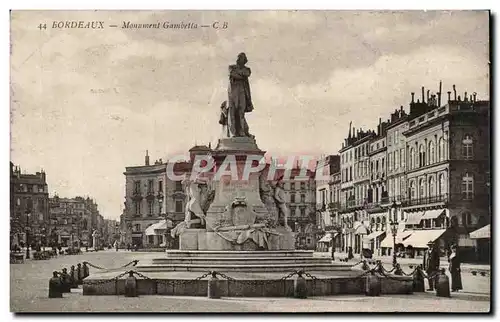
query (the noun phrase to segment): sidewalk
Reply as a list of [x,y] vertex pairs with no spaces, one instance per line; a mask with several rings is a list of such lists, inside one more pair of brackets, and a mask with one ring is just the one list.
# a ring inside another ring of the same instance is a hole
[[[463,272],[478,271],[483,271],[490,272],[491,268],[489,264],[461,263],[461,269]],[[398,256],[397,261],[398,263],[405,266],[423,264],[423,258],[399,258]],[[392,264],[393,256],[374,256],[371,260],[381,260],[383,264]],[[335,252],[334,255],[336,260],[347,258],[347,253],[339,252]],[[448,267],[448,259],[445,257],[441,257],[440,261],[441,267],[447,269]],[[313,255],[321,257],[331,257],[331,253],[323,252],[315,252]],[[354,263],[361,261],[360,254],[354,254],[354,258],[349,261]]]

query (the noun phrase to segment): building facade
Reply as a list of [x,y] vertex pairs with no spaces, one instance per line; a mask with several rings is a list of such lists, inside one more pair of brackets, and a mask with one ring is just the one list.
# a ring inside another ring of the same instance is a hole
[[[342,229],[342,252],[352,247],[354,254],[368,248],[374,255],[391,255],[394,249],[391,222],[396,228],[396,251],[401,256],[413,257],[422,255],[429,241],[436,242],[444,254],[451,244],[457,244],[464,259],[471,260],[485,252],[478,251],[488,245],[469,238],[469,233],[488,224],[491,218],[490,205],[490,157],[489,153],[490,135],[490,101],[478,101],[475,95],[457,97],[455,87],[453,99],[449,91],[447,103],[441,104],[441,92],[431,95],[422,88],[422,98],[416,101],[413,92],[408,115],[402,108],[395,110],[385,122],[379,121],[377,131],[360,131],[351,133],[351,128],[339,152],[341,156],[341,195],[340,214]],[[365,139],[369,148],[367,153],[369,185],[367,189],[363,169],[364,149],[358,147]]]
[[49,203],[48,186],[46,180],[46,175],[43,170],[34,174],[30,174],[22,173],[20,167],[14,165],[11,161],[10,166],[10,229],[10,241],[11,245],[22,245],[28,243],[45,245],[48,243],[47,236],[50,229],[49,220]]

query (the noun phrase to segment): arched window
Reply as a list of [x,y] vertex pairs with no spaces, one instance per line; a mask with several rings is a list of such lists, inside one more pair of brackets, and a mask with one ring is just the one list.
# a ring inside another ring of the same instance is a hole
[[438,192],[440,196],[444,195],[447,191],[446,190],[444,174],[442,173],[440,173],[438,179],[439,183],[438,187],[439,191]]
[[435,161],[435,151],[434,142],[431,140],[428,145],[428,164],[433,164]]
[[473,141],[471,136],[469,135],[465,135],[464,139],[462,141],[462,155],[464,159],[472,159],[473,157]]
[[469,200],[473,199],[474,195],[474,183],[473,176],[466,172],[462,179],[462,196],[464,200]]
[[435,195],[435,182],[434,177],[431,176],[429,179],[428,188],[428,196],[431,197]]
[[415,199],[416,195],[416,192],[415,181],[412,180],[410,183],[410,199]]
[[419,162],[418,166],[421,167],[425,166],[426,164],[426,156],[425,145],[423,144],[421,144],[419,148]]
[[438,160],[440,161],[444,161],[445,159],[445,147],[444,140],[441,136],[438,141]]
[[413,169],[414,165],[413,167],[414,155],[414,149],[412,148],[410,148],[409,163],[409,169]]
[[422,177],[419,181],[419,198],[424,198],[425,196],[425,181]]

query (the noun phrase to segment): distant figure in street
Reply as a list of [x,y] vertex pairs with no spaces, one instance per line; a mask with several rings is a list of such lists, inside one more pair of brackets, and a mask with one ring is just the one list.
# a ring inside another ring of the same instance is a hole
[[424,254],[423,263],[423,267],[429,277],[428,279],[429,287],[428,291],[433,291],[434,289],[437,278],[437,273],[439,270],[440,264],[440,260],[439,253],[432,241],[429,241],[428,246],[428,250]]
[[119,242],[115,241],[115,247],[117,253],[118,251],[118,243]]
[[349,247],[348,250],[348,258],[349,260],[355,257],[353,255],[353,251],[352,247]]
[[127,251],[130,251],[130,243],[128,243],[127,246]]
[[457,246],[456,245],[452,245],[451,249],[451,253],[449,257],[449,269],[451,276],[451,291],[454,292],[464,289],[462,287],[461,273],[460,266],[460,259],[458,256]]

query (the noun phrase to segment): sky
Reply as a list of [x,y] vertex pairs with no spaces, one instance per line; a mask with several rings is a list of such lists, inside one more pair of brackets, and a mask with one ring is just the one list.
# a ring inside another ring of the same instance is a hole
[[[195,144],[215,145],[222,132],[218,123],[220,103],[227,97],[227,66],[234,63],[239,52],[246,52],[252,72],[250,80],[254,111],[247,114],[247,120],[260,148],[275,156],[336,154],[348,132],[350,120],[355,128],[376,129],[379,118],[387,119],[390,113],[402,106],[408,111],[412,91],[419,99],[422,85],[434,92],[438,90],[439,80],[443,82],[443,99],[455,83],[459,94],[477,92],[478,99],[489,99],[489,16],[485,11],[257,11],[52,11],[12,11],[11,16],[11,161],[27,172],[46,171],[49,193],[65,197],[81,195],[93,197],[99,205],[100,212],[106,218],[118,219],[123,207],[125,182],[124,167],[144,164],[145,150],[149,151],[151,162],[184,153]],[[227,22],[228,29],[201,28],[180,30],[164,29],[122,30],[123,21],[134,23],[188,23],[207,24]],[[53,21],[104,21],[105,29],[52,29]],[[44,22],[48,29],[35,27]]]

